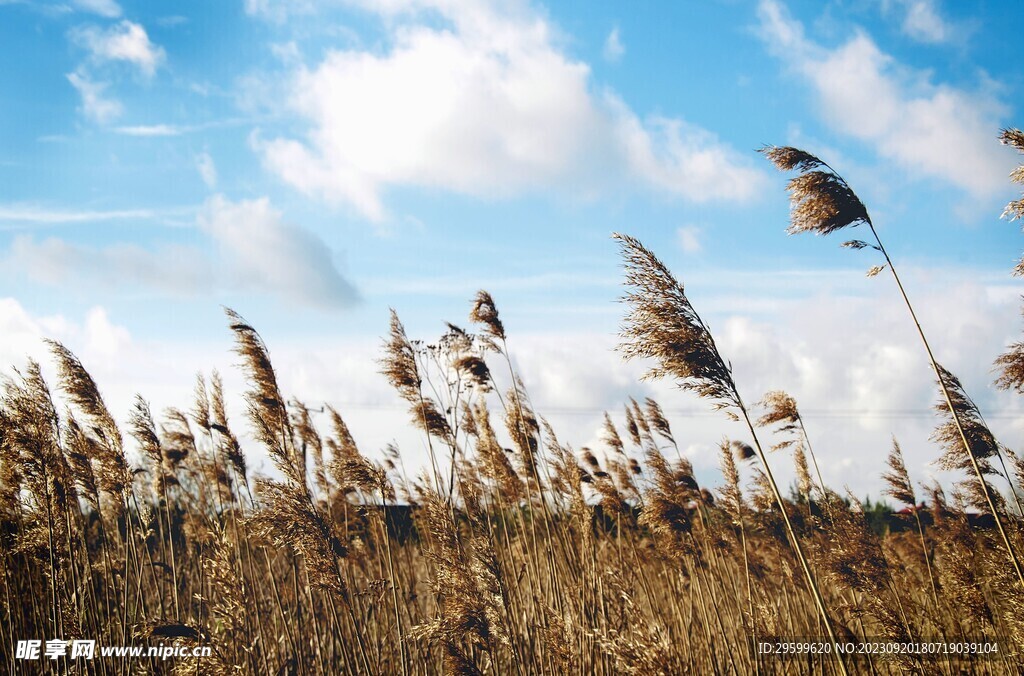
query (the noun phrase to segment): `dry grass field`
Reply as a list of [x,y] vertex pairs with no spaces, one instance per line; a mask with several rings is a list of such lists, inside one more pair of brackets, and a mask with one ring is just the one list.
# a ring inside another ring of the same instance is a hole
[[[281,392],[268,347],[242,316],[226,313],[248,390],[226,393],[217,373],[198,378],[193,400],[156,414],[140,396],[126,425],[119,425],[85,366],[63,344],[51,344],[59,380],[46,383],[38,363],[19,366],[3,383],[0,405],[0,654],[7,673],[172,674],[543,674],[1020,673],[1024,668],[1024,525],[1019,504],[996,489],[1008,480],[1024,490],[1024,461],[995,439],[958,377],[941,367],[921,331],[936,383],[936,457],[960,478],[953,486],[923,485],[905,467],[896,442],[879,472],[893,501],[908,509],[891,533],[871,528],[859,502],[824,484],[796,400],[779,390],[749,402],[679,280],[640,241],[616,235],[626,272],[621,354],[650,366],[649,377],[669,379],[745,426],[748,435],[720,443],[721,481],[701,486],[677,443],[686,434],[654,400],[630,401],[606,418],[602,456],[559,438],[513,370],[514,332],[507,335],[492,297],[481,290],[471,304],[467,331],[454,326],[432,343],[411,339],[394,313],[380,356],[380,371],[408,405],[408,423],[419,429],[431,455],[425,471],[407,471],[401,448],[361,449],[338,410],[314,416],[295,393]],[[845,244],[879,256],[871,275],[895,270],[860,200],[841,177],[815,157],[790,147],[763,150],[777,167],[791,172],[792,231],[825,234],[854,227],[869,237]],[[86,638],[107,646],[165,644],[210,646],[210,657],[18,660],[17,641]],[[999,650],[984,656],[880,652],[839,656],[836,647],[868,640],[906,645],[928,642],[956,651],[987,640]],[[1024,344],[997,359],[999,387],[1024,388]],[[826,643],[830,652],[783,657],[758,653],[755,645],[802,639]],[[253,436],[277,466],[273,477],[252,476],[238,438]],[[799,481],[795,494],[778,484],[772,471],[792,463]],[[245,397],[249,420],[229,420],[225,398]],[[1024,151],[1024,133],[1008,130],[1003,140]],[[501,392],[491,373],[515,385]],[[1018,201],[1006,213],[1023,215]]]

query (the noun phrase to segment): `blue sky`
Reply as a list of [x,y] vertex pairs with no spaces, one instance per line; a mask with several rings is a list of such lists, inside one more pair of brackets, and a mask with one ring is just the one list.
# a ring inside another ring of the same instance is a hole
[[[841,238],[787,237],[784,181],[753,151],[764,144],[795,144],[817,153],[843,173],[867,204],[947,360],[1002,423],[1010,446],[1019,444],[1016,400],[989,388],[991,360],[1016,333],[1019,286],[1008,275],[1022,245],[1018,228],[998,217],[1015,192],[1007,176],[1019,159],[995,140],[1001,127],[1024,124],[1024,73],[1006,27],[1024,19],[1019,3],[886,0],[812,2],[550,3],[473,0],[251,0],[172,3],[0,0],[0,45],[8,66],[0,71],[0,320],[10,338],[0,353],[12,365],[36,351],[39,335],[56,335],[92,361],[118,404],[133,390],[183,405],[192,371],[232,363],[219,306],[230,305],[255,323],[289,366],[296,395],[350,403],[371,449],[388,440],[378,429],[396,406],[374,374],[372,359],[392,306],[416,335],[433,336],[447,319],[460,323],[477,288],[491,289],[513,334],[521,334],[519,359],[541,403],[564,413],[570,442],[590,443],[602,408],[617,407],[624,396],[657,393],[687,412],[701,406],[669,390],[640,384],[610,350],[621,314],[613,230],[637,235],[679,273],[698,307],[721,332],[753,400],[770,387],[789,389],[821,418],[832,479],[868,489],[890,432],[897,432],[923,474],[937,450],[928,445],[930,380],[887,278],[863,279],[872,257],[838,248]],[[694,416],[692,453],[699,457],[729,428]],[[907,411],[892,422],[882,411]]]

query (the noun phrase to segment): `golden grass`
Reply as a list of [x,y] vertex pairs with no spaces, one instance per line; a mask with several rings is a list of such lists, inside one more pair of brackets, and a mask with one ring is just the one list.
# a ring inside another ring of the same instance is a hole
[[[422,474],[409,474],[400,451],[390,446],[377,461],[363,454],[340,413],[328,405],[320,417],[282,391],[267,347],[255,329],[231,310],[226,314],[248,386],[244,396],[250,433],[276,465],[274,477],[251,477],[217,374],[198,378],[192,403],[156,416],[139,396],[122,431],[85,367],[67,347],[50,343],[60,380],[53,388],[34,361],[3,382],[0,403],[0,609],[0,656],[23,673],[335,674],[544,674],[1020,673],[1024,667],[1024,592],[1016,565],[1022,542],[1020,504],[1003,500],[991,480],[1008,480],[1023,489],[1024,461],[997,442],[959,380],[932,359],[940,390],[936,439],[943,465],[962,476],[948,498],[940,485],[927,486],[925,511],[896,441],[879,473],[891,498],[911,508],[890,533],[874,530],[859,505],[825,485],[797,402],[783,391],[768,392],[755,407],[745,404],[729,363],[672,272],[636,239],[619,235],[628,286],[621,352],[650,366],[649,378],[669,378],[746,427],[746,439],[721,441],[721,486],[701,486],[661,405],[652,399],[625,402],[622,417],[604,416],[602,453],[568,447],[534,405],[509,356],[509,340],[492,296],[480,291],[469,312],[478,334],[453,326],[432,344],[411,340],[393,312],[379,368],[408,406],[410,423],[426,441],[430,458]],[[826,233],[862,224],[870,228],[874,242],[850,241],[849,248],[877,250],[896,274],[864,206],[839,174],[810,154],[789,147],[763,151],[780,168],[801,172],[790,184],[794,208],[791,231]],[[753,643],[800,637],[829,641],[998,641],[998,653],[986,658],[914,655],[809,655],[788,659],[757,654]],[[18,639],[91,638],[103,645],[169,643],[212,646],[210,658],[32,662],[13,659]],[[1018,344],[999,360],[1001,386],[1021,390],[1022,350]],[[792,496],[783,496],[772,470],[793,461],[798,482]],[[138,458],[126,456],[126,436],[139,448]]]

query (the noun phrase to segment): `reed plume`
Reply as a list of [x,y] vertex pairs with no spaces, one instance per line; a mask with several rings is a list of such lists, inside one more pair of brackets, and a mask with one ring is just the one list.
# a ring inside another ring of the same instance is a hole
[[856,249],[870,248],[882,253],[884,264],[870,268],[868,275],[873,277],[886,268],[890,270],[904,303],[907,308],[939,384],[954,427],[977,480],[976,488],[980,493],[986,508],[994,517],[1009,559],[1024,592],[1024,572],[1015,548],[1008,535],[996,505],[998,494],[994,495],[985,479],[983,465],[977,461],[958,409],[942,369],[936,359],[898,274],[887,251],[881,241],[865,206],[842,177],[823,161],[805,151],[790,147],[763,147],[760,152],[780,170],[800,172],[787,185],[791,206],[790,234],[809,232],[824,235],[850,226],[867,225],[874,242],[853,240],[843,243],[845,247]]
[[[999,139],[1001,143],[1015,148],[1020,153],[1024,153],[1024,131],[1014,128],[1009,128],[1002,130]],[[1024,195],[1022,198],[1008,203],[1001,216],[1012,221],[1024,218]],[[1024,184],[1024,163],[1016,167],[1010,174],[1011,181],[1020,184]],[[1024,257],[1014,268],[1013,274],[1017,276],[1024,275]]]
[[[630,308],[622,333],[623,343],[618,347],[626,359],[651,359],[655,364],[644,374],[647,379],[672,377],[677,386],[711,401],[715,409],[724,410],[734,420],[743,419],[751,435],[767,481],[783,518],[790,543],[798,559],[831,642],[835,643],[836,639],[825,603],[789,518],[786,505],[756,434],[753,423],[734,382],[731,369],[722,358],[710,330],[690,303],[682,286],[660,260],[637,240],[629,236],[616,234],[624,260],[628,290],[623,300]],[[837,653],[837,665],[845,675],[847,667]]]

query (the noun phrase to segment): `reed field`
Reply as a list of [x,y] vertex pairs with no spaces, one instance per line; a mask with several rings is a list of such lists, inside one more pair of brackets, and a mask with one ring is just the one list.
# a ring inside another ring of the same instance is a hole
[[[225,312],[246,391],[226,392],[217,372],[198,376],[193,398],[161,413],[139,395],[131,412],[109,410],[88,369],[66,345],[50,343],[57,379],[48,383],[38,362],[10,365],[0,400],[1,658],[5,673],[134,674],[829,674],[1017,674],[1024,671],[1024,519],[1014,486],[1024,495],[1024,460],[994,437],[960,379],[940,364],[865,206],[843,178],[815,156],[794,148],[767,147],[764,157],[790,175],[791,233],[857,233],[843,245],[871,258],[869,275],[889,274],[934,370],[919,375],[935,382],[935,458],[955,478],[949,485],[923,484],[906,470],[897,439],[876,471],[897,510],[880,528],[841,487],[825,486],[797,401],[783,391],[748,393],[675,273],[634,237],[614,235],[625,271],[620,355],[648,367],[647,377],[666,380],[700,397],[747,433],[720,443],[720,480],[702,486],[680,449],[688,430],[665,414],[669,402],[628,400],[606,415],[601,449],[573,446],[532,404],[528,386],[514,370],[515,328],[503,324],[495,300],[483,290],[471,300],[467,324],[428,341],[410,337],[393,311],[380,349],[379,370],[408,406],[407,422],[421,433],[430,461],[410,467],[403,448],[362,449],[338,409],[314,414],[297,393],[281,391],[269,347],[240,314]],[[17,644],[27,640],[94,640],[99,646],[209,646],[209,656],[21,659]],[[994,358],[997,387],[1024,391],[1024,342]],[[268,454],[276,467],[272,476],[256,476],[247,467],[247,455]],[[244,398],[248,419],[228,419],[231,399]],[[1006,130],[1001,140],[1024,152],[1024,132]],[[798,477],[793,491],[775,478],[782,468]],[[1024,217],[1024,200],[1004,212],[1010,219]],[[863,654],[840,654],[846,646],[875,645]],[[762,646],[795,654],[764,654]],[[1024,166],[1011,177],[1024,183]],[[262,447],[242,448],[247,437]]]

